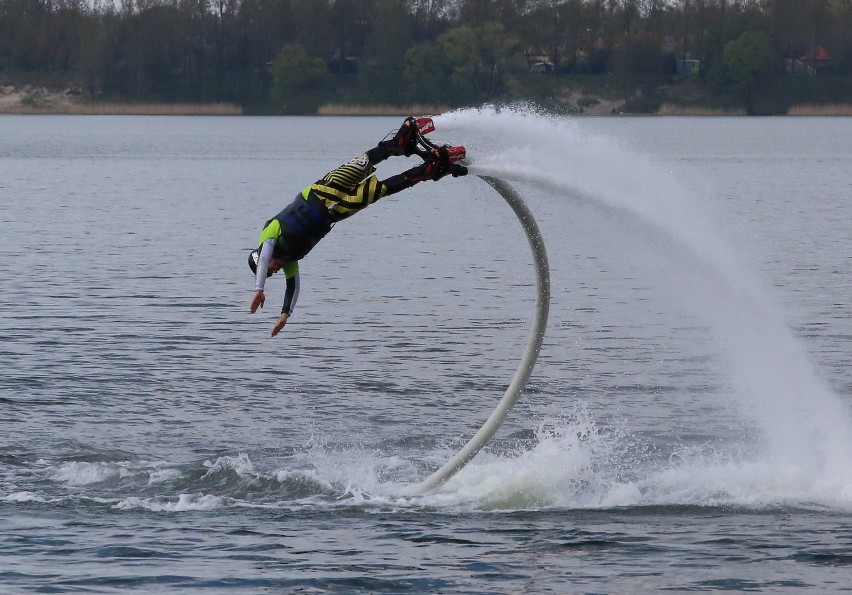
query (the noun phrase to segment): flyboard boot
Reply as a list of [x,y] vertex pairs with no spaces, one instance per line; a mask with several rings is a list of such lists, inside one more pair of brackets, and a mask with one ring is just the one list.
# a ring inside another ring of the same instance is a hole
[[418,136],[426,134],[434,130],[434,126],[432,122],[431,118],[421,118],[407,117],[400,128],[392,138],[386,138],[378,144],[387,150],[389,156],[403,156],[408,157],[417,152],[417,148]]
[[401,128],[392,138],[383,141],[379,144],[386,149],[390,155],[410,156],[416,154],[424,160],[423,164],[388,179],[384,183],[388,188],[387,194],[392,194],[422,181],[429,180],[437,181],[447,175],[457,177],[466,175],[469,170],[461,163],[466,157],[465,146],[439,145],[426,138],[426,135],[434,131],[436,126],[430,117],[407,117]]
[[467,168],[459,162],[465,159],[467,150],[462,146],[441,145],[433,147],[428,154],[423,155],[424,160],[423,164],[411,170],[411,178],[414,183],[430,179],[436,181],[449,174],[454,177],[465,176],[468,172]]

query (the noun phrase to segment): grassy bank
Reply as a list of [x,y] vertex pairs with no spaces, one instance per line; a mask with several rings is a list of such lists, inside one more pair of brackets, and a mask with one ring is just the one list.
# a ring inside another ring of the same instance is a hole
[[445,106],[430,104],[416,104],[400,106],[385,104],[359,105],[353,105],[334,103],[329,103],[319,107],[317,111],[317,115],[340,116],[403,116],[416,115],[439,114],[449,110],[449,108]]
[[29,102],[25,100],[16,103],[0,105],[0,113],[11,114],[44,114],[67,115],[213,115],[217,116],[230,115],[242,115],[243,111],[241,107],[231,104],[222,103],[214,104],[171,104],[149,103],[111,103],[89,102]]
[[794,116],[852,116],[852,104],[827,104],[823,105],[811,104],[794,105],[788,110],[787,115]]
[[656,113],[656,115],[665,116],[739,116],[745,115],[745,110],[740,108],[736,109],[716,108],[690,107],[668,103],[664,103]]
[[[53,100],[42,98],[34,102],[26,98],[12,101],[7,95],[0,103],[0,114],[57,114],[80,115],[197,115],[224,116],[243,115],[244,111],[240,106],[226,103],[206,104],[176,103],[130,103]],[[447,106],[431,104],[415,104],[400,106],[386,104],[354,105],[338,103],[329,103],[321,106],[317,111],[317,115],[328,116],[398,116],[438,114],[451,110]],[[724,116],[745,116],[745,111],[741,109],[684,106],[671,103],[663,103],[655,114],[661,116],[697,116],[701,117]],[[844,103],[806,104],[794,105],[787,110],[787,116],[823,116],[846,117],[852,116],[852,104]]]
[[[845,117],[852,116],[852,104],[803,104],[791,106],[787,111],[786,116],[822,116]],[[746,115],[744,110],[685,107],[672,104],[663,104],[655,115],[668,116],[741,116]]]

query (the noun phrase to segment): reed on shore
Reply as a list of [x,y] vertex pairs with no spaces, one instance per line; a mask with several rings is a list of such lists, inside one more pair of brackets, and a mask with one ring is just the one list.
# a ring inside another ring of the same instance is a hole
[[[744,109],[706,108],[686,107],[668,103],[664,103],[657,112],[657,115],[666,116],[743,116],[747,114]],[[787,110],[786,115],[793,116],[824,116],[845,117],[852,116],[852,104],[802,104],[793,106]]]
[[787,111],[787,115],[794,116],[852,116],[852,104],[803,104],[794,106]]
[[[243,115],[244,111],[240,106],[228,103],[134,103],[42,100],[36,101],[11,101],[7,98],[0,102],[0,114],[115,115],[197,115],[226,116]],[[431,104],[413,104],[401,106],[386,104],[357,105],[337,103],[329,103],[321,106],[317,111],[317,115],[328,116],[401,116],[444,113],[450,109],[446,106]],[[697,116],[701,117],[724,116],[743,116],[747,113],[741,108],[712,108],[683,106],[665,102],[655,114],[661,116]],[[790,116],[824,116],[845,117],[852,116],[852,104],[804,104],[793,106],[786,113]]]
[[336,116],[402,116],[432,114],[438,114],[449,110],[446,106],[430,104],[415,104],[400,106],[385,104],[353,105],[347,104],[330,103],[320,106],[317,111],[317,115]]
[[204,104],[178,103],[147,103],[85,102],[49,102],[29,103],[25,101],[0,106],[0,113],[13,114],[98,115],[213,115],[217,116],[232,115],[243,115],[243,109],[239,106],[227,103]]
[[656,113],[656,115],[665,116],[739,116],[747,115],[743,108],[715,108],[693,107],[684,106],[668,103],[663,103]]

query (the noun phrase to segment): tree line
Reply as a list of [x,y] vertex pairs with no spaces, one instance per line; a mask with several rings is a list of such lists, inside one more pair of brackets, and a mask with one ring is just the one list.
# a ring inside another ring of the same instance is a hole
[[747,104],[760,76],[794,76],[797,70],[823,77],[852,75],[852,0],[0,0],[0,75],[17,80],[73,80],[95,99],[177,102],[233,102],[250,110],[306,112],[327,101],[386,103],[429,102],[452,106],[530,96],[547,87],[541,74],[530,72],[532,66],[547,74],[577,77],[603,75],[614,85],[648,90],[673,76],[694,60],[701,61],[697,76],[710,88],[739,91]]

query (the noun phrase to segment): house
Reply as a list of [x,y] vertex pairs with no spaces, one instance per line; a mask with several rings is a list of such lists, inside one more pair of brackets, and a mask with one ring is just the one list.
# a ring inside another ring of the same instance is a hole
[[817,46],[806,54],[794,60],[788,58],[785,62],[785,69],[787,74],[813,76],[821,71],[833,60],[833,56],[821,46]]
[[693,77],[698,76],[701,65],[701,60],[697,59],[676,59],[677,68],[676,73],[682,76],[684,75]]
[[554,71],[555,67],[554,63],[549,61],[543,61],[539,62],[536,62],[531,65],[530,70],[531,73],[551,73]]

